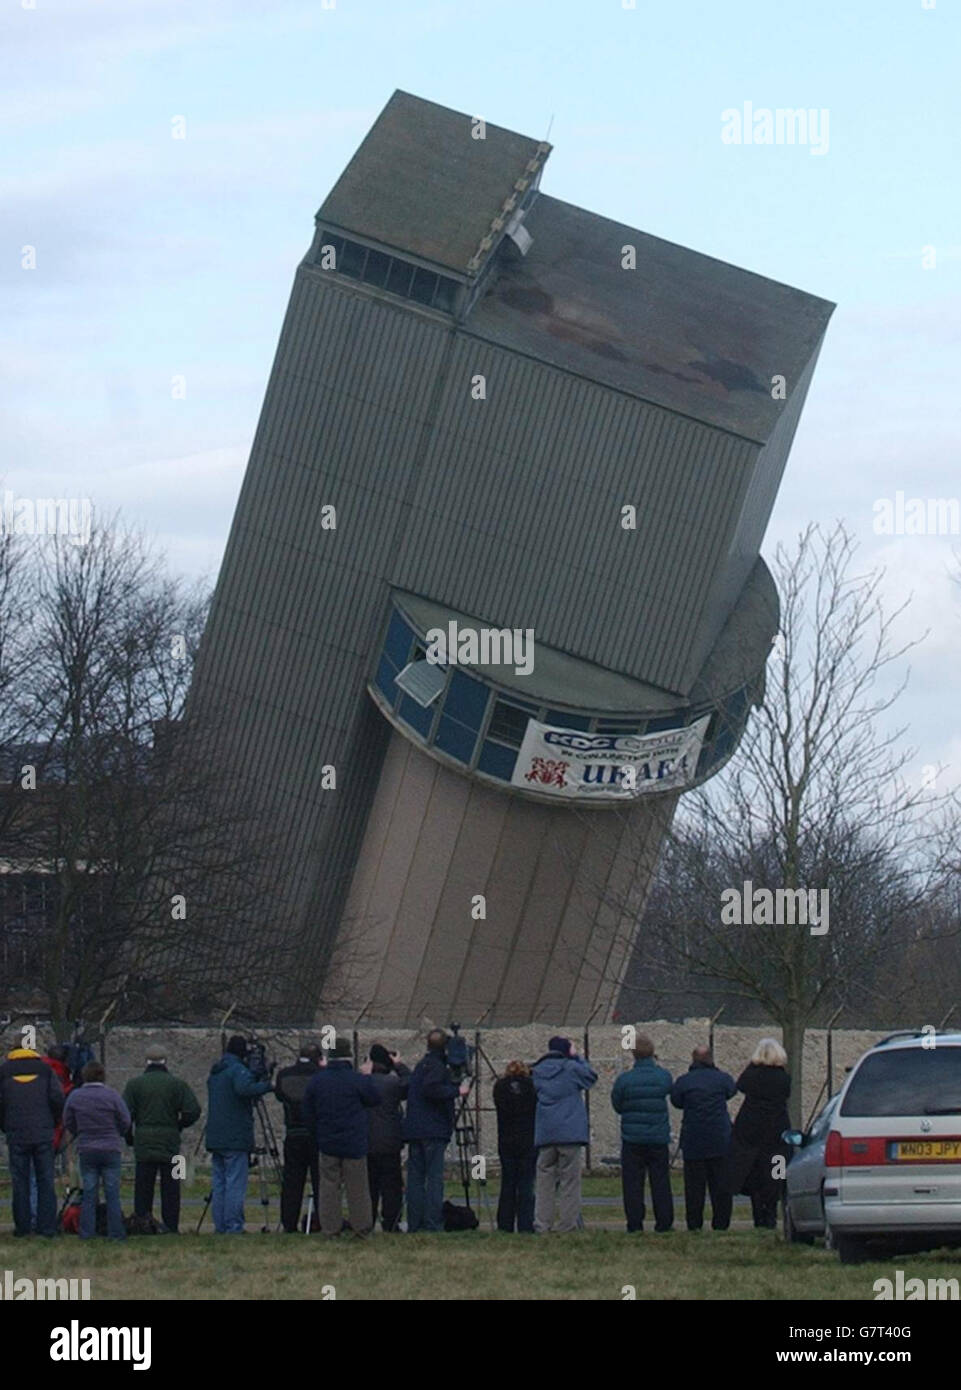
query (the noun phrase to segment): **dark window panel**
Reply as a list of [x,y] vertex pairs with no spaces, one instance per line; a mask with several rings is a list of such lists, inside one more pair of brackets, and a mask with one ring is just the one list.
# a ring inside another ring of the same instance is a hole
[[444,714],[473,729],[479,730],[485,713],[489,696],[489,689],[479,682],[455,669],[452,675],[444,706]]
[[486,774],[509,782],[516,763],[517,752],[497,744],[487,741],[483,744],[478,764],[478,769]]
[[434,307],[444,312],[452,313],[454,310],[458,286],[457,282],[444,277],[438,277],[438,283],[434,298]]
[[338,269],[341,273],[358,279],[362,277],[367,248],[351,241],[345,241],[343,253],[338,260]]
[[413,267],[402,261],[393,258],[389,272],[387,286],[388,291],[403,297],[408,297],[411,279],[413,274]]
[[487,736],[516,748],[520,747],[529,718],[525,711],[502,701],[496,701],[492,715]]
[[475,732],[442,715],[434,742],[435,746],[465,764],[470,764],[473,755],[477,737]]
[[414,271],[409,298],[426,306],[431,305],[438,278],[435,273],[419,268]]
[[391,265],[391,257],[369,248],[363,277],[364,282],[379,288],[385,288]]
[[404,694],[397,712],[400,718],[426,740],[428,738],[433,721],[434,711],[433,707],[422,707],[408,696]]

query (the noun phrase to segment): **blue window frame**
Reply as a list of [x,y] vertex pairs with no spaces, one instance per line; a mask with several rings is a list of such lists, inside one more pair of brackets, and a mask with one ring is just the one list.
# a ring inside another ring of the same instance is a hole
[[492,776],[506,781],[510,780],[516,763],[517,751],[486,740],[482,747],[478,765],[478,770]]
[[442,714],[434,741],[435,746],[465,764],[471,764],[477,739],[477,733]]
[[444,714],[475,731],[480,729],[486,710],[490,693],[489,688],[458,670],[453,670],[445,701]]

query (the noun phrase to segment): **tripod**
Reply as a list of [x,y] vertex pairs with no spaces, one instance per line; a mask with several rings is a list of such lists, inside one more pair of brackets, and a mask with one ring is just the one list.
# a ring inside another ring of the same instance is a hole
[[[266,1159],[270,1161],[278,1185],[282,1187],[283,1167],[272,1122],[266,1108],[263,1096],[258,1096],[254,1102],[255,1125],[259,1128],[260,1143],[256,1143],[248,1159],[249,1167],[258,1169],[261,1204],[265,1213],[261,1233],[270,1233],[268,1214],[270,1200]],[[206,1196],[195,1232],[199,1234],[213,1197],[212,1188]]]
[[472,1180],[471,1165],[476,1155],[476,1131],[470,1107],[470,1100],[476,1080],[474,1073],[469,1076],[469,1089],[464,1095],[459,1097],[455,1111],[454,1136],[457,1150],[460,1181],[463,1188],[466,1208],[471,1209],[470,1188],[471,1181],[476,1181],[481,1191],[481,1197],[492,1229],[494,1224],[493,1216],[487,1191],[486,1177]]
[[268,1233],[270,1229],[268,1217],[269,1202],[268,1175],[264,1159],[269,1158],[278,1187],[282,1189],[283,1179],[283,1166],[274,1129],[262,1095],[255,1100],[254,1106],[256,1122],[259,1126],[261,1143],[255,1146],[252,1157],[251,1165],[258,1168],[264,1223],[261,1228],[261,1233]]

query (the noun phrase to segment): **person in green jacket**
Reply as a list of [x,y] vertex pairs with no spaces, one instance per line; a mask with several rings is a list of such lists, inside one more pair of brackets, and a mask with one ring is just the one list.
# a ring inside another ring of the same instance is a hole
[[180,1133],[200,1119],[201,1108],[193,1092],[186,1082],[168,1073],[164,1047],[154,1044],[147,1048],[145,1071],[126,1085],[124,1099],[132,1118],[135,1161],[134,1216],[145,1225],[151,1221],[156,1177],[160,1178],[162,1228],[164,1233],[177,1234],[179,1226],[181,1174],[175,1173],[173,1159],[180,1154]]

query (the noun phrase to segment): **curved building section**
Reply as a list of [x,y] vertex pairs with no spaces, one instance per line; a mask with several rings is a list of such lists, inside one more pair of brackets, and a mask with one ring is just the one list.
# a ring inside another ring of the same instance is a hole
[[285,963],[250,1002],[255,1012],[397,1023],[484,1017],[488,1023],[610,1012],[661,841],[679,795],[734,757],[777,627],[777,599],[759,551],[833,305],[548,196],[541,190],[550,145],[397,91],[318,211],[312,244],[299,265],[197,667],[192,708],[220,722],[210,753],[272,846],[270,919],[260,929]]

